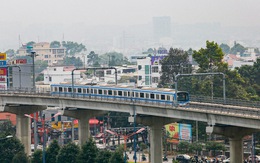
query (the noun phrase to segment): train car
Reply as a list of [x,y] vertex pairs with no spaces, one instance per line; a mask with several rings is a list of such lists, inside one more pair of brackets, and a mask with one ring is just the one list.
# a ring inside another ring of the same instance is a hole
[[66,84],[52,84],[51,87],[51,95],[54,96],[76,97],[83,98],[87,98],[104,99],[113,100],[130,101],[142,103],[155,103],[169,105],[175,105],[175,100],[177,97],[177,102],[179,106],[186,106],[189,102],[189,93],[184,91],[178,91],[176,97],[175,90],[171,89],[161,88],[149,88],[151,87],[135,88],[130,86],[110,85],[74,85],[74,86]]

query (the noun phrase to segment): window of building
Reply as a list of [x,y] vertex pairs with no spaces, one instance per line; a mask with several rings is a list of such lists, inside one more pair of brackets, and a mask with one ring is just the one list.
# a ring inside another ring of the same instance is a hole
[[152,69],[152,73],[158,73],[158,66],[153,66]]
[[48,55],[44,55],[44,58],[48,58]]
[[142,65],[138,65],[138,70],[141,70],[142,69]]
[[138,80],[142,80],[142,76],[138,76]]
[[145,85],[150,85],[150,77],[149,76],[145,76]]
[[145,74],[150,74],[150,65],[145,65]]
[[107,70],[106,73],[107,75],[111,75],[111,70]]
[[52,80],[52,77],[49,77],[49,82],[53,81]]
[[158,83],[159,78],[157,77],[152,77],[152,83]]
[[54,68],[54,71],[56,71],[56,68]]

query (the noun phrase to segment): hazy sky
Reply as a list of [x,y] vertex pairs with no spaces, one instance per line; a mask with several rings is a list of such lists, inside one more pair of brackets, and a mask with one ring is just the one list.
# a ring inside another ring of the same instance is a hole
[[260,17],[260,0],[1,0],[1,7],[0,22],[20,22],[24,24],[39,22],[47,22],[45,23],[54,22],[65,23],[86,22],[91,25],[116,24],[120,23],[124,25],[134,24],[138,24],[149,21],[154,16],[171,16],[173,21],[179,23],[213,22],[219,22],[223,25],[239,25],[243,24],[254,25],[260,25],[259,17]]
[[[87,25],[126,25],[141,24],[151,22],[153,16],[170,16],[173,22],[179,24],[210,23],[219,23],[223,26],[260,26],[260,0],[1,0],[0,29],[0,38],[7,38],[7,33],[15,34],[17,40],[17,35],[22,33],[24,31],[19,31],[20,26],[32,26],[37,23],[42,24],[50,24],[72,25],[75,23],[83,23]],[[0,44],[4,43],[1,39]],[[8,26],[2,26],[6,24]]]

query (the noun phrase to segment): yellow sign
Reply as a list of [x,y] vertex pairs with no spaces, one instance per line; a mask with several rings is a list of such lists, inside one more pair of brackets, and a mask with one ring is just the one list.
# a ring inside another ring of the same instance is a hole
[[0,60],[6,60],[6,53],[0,53]]
[[[57,130],[61,130],[62,126],[62,123],[63,123],[63,128],[66,129],[71,128],[71,122],[61,122],[60,121],[58,122],[51,122],[51,124],[52,128]],[[78,124],[74,124],[74,128],[78,128]]]
[[179,141],[179,124],[177,123],[170,123],[172,124],[165,125],[165,127],[166,133],[168,138],[167,141],[173,143],[178,143]]

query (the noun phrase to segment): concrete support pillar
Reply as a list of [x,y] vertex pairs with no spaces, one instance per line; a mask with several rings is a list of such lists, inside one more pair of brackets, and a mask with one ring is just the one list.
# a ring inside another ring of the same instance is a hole
[[27,117],[26,117],[23,115],[18,114],[16,117],[16,135],[17,137],[21,142],[24,146],[25,148],[25,153],[27,153],[27,155],[31,155],[31,134],[30,119]]
[[153,125],[151,126],[150,127],[150,151],[151,159],[151,163],[162,163],[162,147],[163,149],[162,144],[162,126],[160,125]]
[[89,125],[89,121],[90,117],[82,117],[77,120],[79,120],[78,123],[78,131],[79,133],[78,132],[79,140],[79,145],[82,146],[90,137]]
[[239,163],[243,163],[243,143],[242,138],[238,137],[240,138],[231,138],[229,139],[230,145],[230,160],[232,160],[232,162]]

